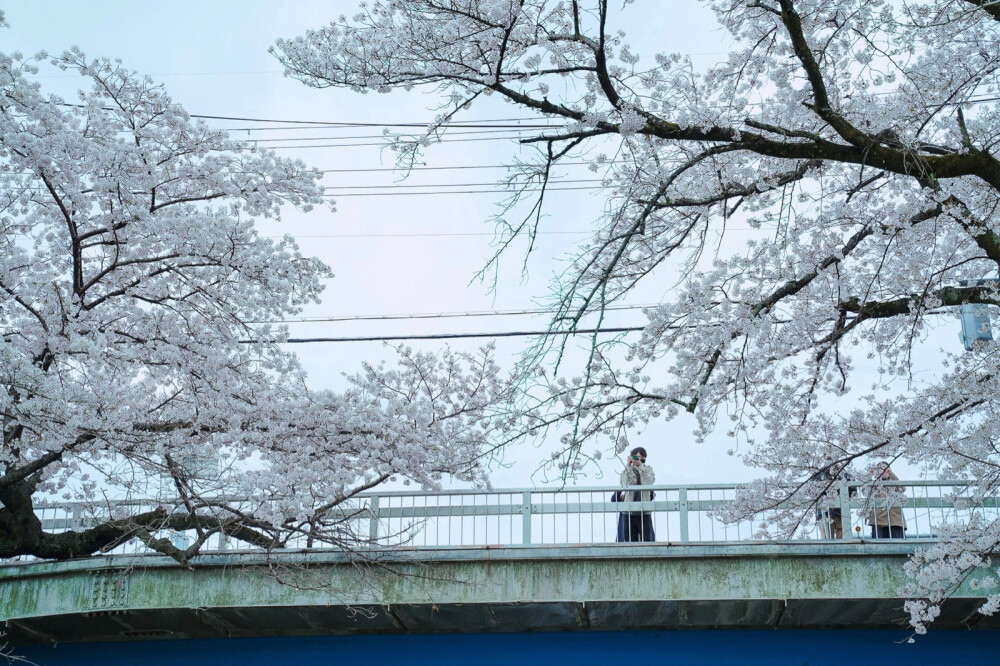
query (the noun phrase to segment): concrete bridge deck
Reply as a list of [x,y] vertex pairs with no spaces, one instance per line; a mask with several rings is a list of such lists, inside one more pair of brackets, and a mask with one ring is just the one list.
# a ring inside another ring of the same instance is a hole
[[[306,539],[269,554],[224,537],[211,541],[189,570],[131,540],[105,556],[72,561],[0,563],[0,665],[8,654],[41,666],[124,664],[242,666],[293,663],[341,663],[486,666],[651,664],[832,666],[878,664],[996,663],[1000,645],[1000,620],[977,613],[982,594],[967,583],[946,603],[930,634],[911,646],[900,590],[907,582],[902,565],[914,549],[933,542],[937,524],[1000,516],[998,498],[980,498],[964,481],[901,481],[892,499],[850,495],[844,487],[831,502],[844,515],[845,540],[824,540],[807,520],[788,541],[758,540],[773,516],[731,524],[719,518],[737,485],[657,486],[654,502],[612,502],[616,487],[360,494],[341,508],[361,537],[380,545],[375,569],[356,566],[341,553],[306,548]],[[39,507],[39,518],[49,531],[81,530],[114,514],[149,509],[154,500],[132,500],[115,506],[62,502]],[[901,506],[909,529],[904,540],[865,540],[867,510],[890,501]],[[614,543],[620,511],[649,511],[655,524],[657,543]],[[183,547],[192,534],[162,533]]]
[[[756,542],[673,545],[658,544],[566,545],[543,547],[476,547],[386,551],[380,561],[394,573],[360,568],[334,552],[228,553],[201,556],[191,571],[159,556],[115,556],[59,563],[35,563],[0,567],[0,616],[5,620],[8,639],[14,644],[348,634],[430,634],[434,633],[710,629],[906,629],[906,618],[899,590],[907,582],[901,565],[919,542],[909,541]],[[945,606],[935,628],[1000,629],[1000,618],[977,614],[982,595],[965,584]]]

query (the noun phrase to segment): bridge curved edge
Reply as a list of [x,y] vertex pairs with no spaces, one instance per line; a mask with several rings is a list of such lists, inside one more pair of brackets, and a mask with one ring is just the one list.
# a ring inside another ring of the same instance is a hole
[[[0,568],[0,618],[7,623],[9,639],[16,643],[164,638],[502,631],[717,628],[897,628],[906,625],[899,590],[907,582],[901,566],[917,544],[906,542],[767,543],[469,548],[382,552],[378,567],[360,565],[334,552],[231,553],[201,556],[190,570],[161,557],[108,557],[68,562],[13,565]],[[976,614],[981,594],[965,585],[946,606],[938,626],[997,629],[1000,622]]]

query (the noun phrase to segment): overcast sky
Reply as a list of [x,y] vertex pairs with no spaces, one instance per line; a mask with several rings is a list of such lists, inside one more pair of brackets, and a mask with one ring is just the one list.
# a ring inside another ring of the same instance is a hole
[[[280,227],[266,227],[264,232],[296,235],[304,251],[328,263],[337,276],[328,284],[323,303],[303,313],[310,318],[411,314],[456,313],[537,309],[547,294],[549,281],[598,217],[603,204],[602,191],[587,180],[598,177],[584,166],[566,167],[560,175],[569,190],[549,196],[548,219],[539,249],[523,273],[520,253],[511,253],[502,264],[496,291],[472,279],[490,254],[494,228],[489,221],[503,197],[492,184],[507,173],[501,166],[520,153],[515,142],[488,134],[453,135],[454,141],[430,149],[426,166],[403,181],[392,171],[365,171],[394,167],[392,155],[379,147],[380,125],[431,121],[437,98],[425,93],[362,96],[345,90],[315,90],[282,76],[280,64],[266,51],[278,37],[292,37],[357,8],[355,0],[278,2],[268,1],[159,2],[112,0],[95,2],[21,1],[4,3],[10,29],[0,31],[0,49],[31,54],[43,49],[56,53],[76,44],[90,56],[110,56],[164,84],[171,96],[193,114],[249,119],[208,121],[212,126],[232,129],[234,134],[328,171],[324,181],[336,199],[336,212],[321,209],[305,215],[289,210]],[[727,44],[708,13],[691,1],[661,1],[628,5],[620,22],[644,60],[660,50],[688,53],[699,68],[725,56]],[[653,425],[632,440],[646,447],[660,483],[743,481],[757,474],[724,452],[733,445],[720,433],[701,446],[694,443],[691,419],[681,419],[673,423]],[[542,330],[548,321],[540,315],[311,322],[292,325],[295,337],[340,337]],[[314,386],[337,388],[342,372],[356,372],[360,360],[386,357],[382,343],[330,343],[297,346]],[[527,486],[541,479],[529,477],[545,450],[521,448],[507,454],[511,467],[496,470],[493,483],[499,487]],[[538,122],[524,111],[490,100],[473,108],[462,120],[501,120],[507,124]],[[42,80],[47,90],[69,98],[82,83],[78,76],[47,70]],[[646,285],[628,300],[633,304],[655,304],[673,285],[663,281]],[[645,323],[640,311],[611,312],[604,322],[608,326],[633,326]],[[498,342],[501,360],[509,363],[527,339],[506,337]],[[591,475],[583,483],[616,482],[620,463],[607,460],[603,480]],[[373,123],[375,127],[311,127],[299,123]],[[441,341],[407,342],[419,349],[439,350]],[[472,349],[486,340],[452,342],[454,348]]]

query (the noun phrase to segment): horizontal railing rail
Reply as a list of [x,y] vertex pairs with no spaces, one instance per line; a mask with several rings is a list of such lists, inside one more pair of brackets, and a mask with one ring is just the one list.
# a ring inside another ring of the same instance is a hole
[[[371,492],[356,494],[326,514],[349,522],[352,535],[360,542],[383,547],[422,548],[616,543],[624,539],[676,543],[707,542],[734,542],[765,539],[777,535],[780,508],[763,511],[749,520],[729,521],[721,514],[734,500],[740,484],[661,484],[626,488],[611,486],[545,489],[465,490],[434,492],[400,491]],[[779,535],[786,539],[876,538],[886,536],[909,538],[935,538],[942,524],[964,522],[975,516],[991,519],[1000,518],[1000,497],[975,497],[970,482],[954,480],[924,481],[858,482],[830,490],[815,506],[798,509],[806,518],[793,532]],[[36,512],[46,532],[86,529],[107,520],[162,506],[157,501],[132,499],[98,504],[63,502],[39,505]],[[218,534],[204,545],[201,552],[254,549],[249,545]],[[180,548],[193,543],[194,533],[161,531],[157,536],[167,536]],[[320,544],[304,533],[289,540],[285,548],[309,548]],[[147,550],[138,540],[117,546],[113,553],[141,553]],[[229,498],[230,506],[260,506],[260,500]],[[653,498],[639,502],[633,495],[653,491]],[[884,533],[872,529],[872,525],[885,527]]]

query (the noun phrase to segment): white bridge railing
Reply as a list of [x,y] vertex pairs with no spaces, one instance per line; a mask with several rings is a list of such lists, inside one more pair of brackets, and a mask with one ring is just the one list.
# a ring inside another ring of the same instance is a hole
[[[334,509],[342,516],[349,517],[350,531],[358,540],[384,546],[426,548],[451,547],[592,544],[615,543],[620,512],[649,512],[655,531],[655,541],[662,543],[733,542],[761,539],[774,532],[777,510],[763,511],[752,520],[725,522],[719,512],[734,499],[738,484],[644,485],[641,490],[655,490],[655,499],[645,502],[613,502],[610,497],[623,489],[614,486],[582,488],[493,490],[463,490],[440,492],[380,492],[359,494]],[[940,524],[968,521],[974,514],[991,521],[1000,518],[1000,503],[996,497],[977,500],[969,496],[968,484],[960,481],[902,481],[881,483],[882,491],[877,493],[861,484],[856,494],[843,487],[839,496],[823,500],[821,508],[841,509],[844,539],[872,538],[866,518],[873,509],[889,511],[898,506],[906,524],[906,538],[934,538]],[[158,506],[149,500],[100,504],[64,503],[39,507],[36,511],[46,531],[81,530],[111,517],[119,518]],[[804,519],[792,535],[793,539],[822,539],[813,509],[801,509]],[[249,545],[217,535],[203,546],[201,553],[248,549]],[[143,553],[147,548],[136,540],[115,548],[114,553]],[[314,545],[305,533],[290,540],[285,548],[308,548]],[[193,539],[193,533],[168,533],[178,547],[186,547]]]

